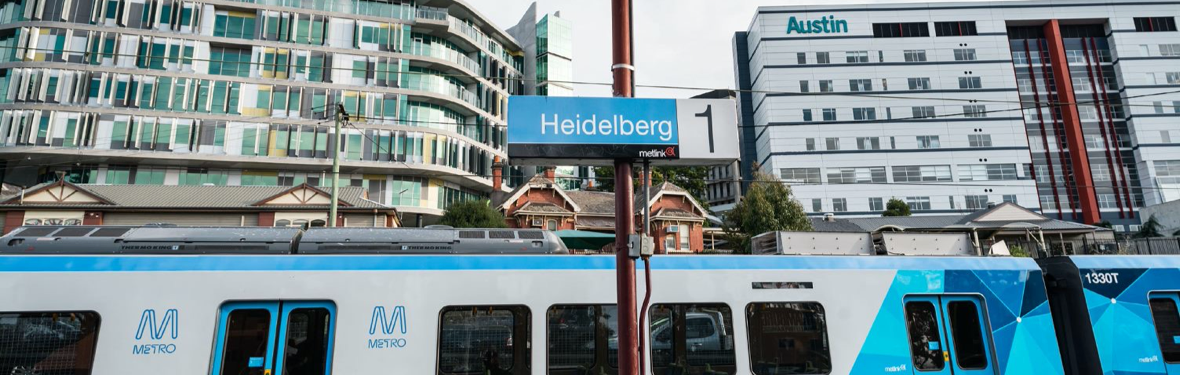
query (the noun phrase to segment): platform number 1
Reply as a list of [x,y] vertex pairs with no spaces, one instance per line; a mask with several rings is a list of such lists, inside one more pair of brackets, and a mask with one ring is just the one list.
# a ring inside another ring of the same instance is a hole
[[708,129],[709,144],[710,154],[715,152],[714,140],[713,123],[712,110],[712,106],[708,105],[706,110],[704,112],[694,115],[697,117],[703,117],[707,119]]

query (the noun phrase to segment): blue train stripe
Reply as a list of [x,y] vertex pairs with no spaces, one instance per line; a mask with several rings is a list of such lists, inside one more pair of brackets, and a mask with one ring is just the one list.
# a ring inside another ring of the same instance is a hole
[[[169,271],[357,271],[430,270],[445,271],[470,270],[615,270],[614,256],[430,256],[4,256],[0,257],[0,272],[146,272]],[[1036,263],[1030,259],[957,257],[855,257],[731,256],[658,256],[651,262],[654,270],[763,270],[786,269],[865,269],[888,270],[1038,270]]]

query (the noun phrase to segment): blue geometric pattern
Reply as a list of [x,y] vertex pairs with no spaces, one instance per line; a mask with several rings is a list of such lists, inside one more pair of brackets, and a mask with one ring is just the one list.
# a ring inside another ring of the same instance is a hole
[[[1121,375],[1167,374],[1149,305],[1149,294],[1156,291],[1180,291],[1180,269],[1174,268],[1090,268],[1079,270],[1096,345],[1104,374]],[[1092,283],[1085,276],[1093,273],[1118,273],[1117,282]]]
[[908,338],[905,326],[903,299],[910,294],[968,294],[981,296],[985,303],[997,367],[1001,375],[1058,375],[1064,372],[1041,272],[1025,270],[980,270],[906,271],[898,271],[853,367],[853,374],[896,374],[896,366],[903,365],[908,369],[912,368]]

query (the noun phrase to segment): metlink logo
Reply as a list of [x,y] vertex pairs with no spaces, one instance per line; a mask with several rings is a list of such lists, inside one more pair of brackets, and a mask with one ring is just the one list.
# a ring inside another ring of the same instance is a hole
[[848,33],[849,28],[847,20],[838,20],[833,16],[822,17],[820,20],[798,20],[793,15],[789,20],[787,28],[787,34],[819,34],[842,33]]

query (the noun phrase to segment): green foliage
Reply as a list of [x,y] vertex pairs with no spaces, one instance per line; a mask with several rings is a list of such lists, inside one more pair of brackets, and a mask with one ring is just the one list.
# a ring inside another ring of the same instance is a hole
[[1107,221],[1103,221],[1097,224],[1096,225],[1096,226],[1105,228],[1109,229],[1113,229],[1113,225],[1111,222]]
[[1163,237],[1162,230],[1162,225],[1157,220],[1153,214],[1147,221],[1143,223],[1139,232],[1134,235],[1135,238],[1152,238]]
[[472,201],[458,202],[451,205],[445,212],[439,223],[457,228],[507,228],[506,220],[503,214],[490,206],[489,200]]
[[912,214],[910,208],[906,202],[896,198],[891,198],[886,205],[886,209],[882,215],[884,217],[888,217],[911,216]]
[[[708,211],[708,204],[704,199],[710,167],[698,166],[696,167],[652,167],[652,186],[668,182],[685,189]],[[599,191],[614,191],[614,179],[615,175],[613,167],[595,167],[595,185]],[[638,177],[642,171],[641,165],[637,163],[634,168],[633,189],[634,193],[641,193],[642,179]]]
[[1020,245],[1011,245],[1009,248],[1009,252],[1012,257],[1024,257],[1026,258],[1031,257],[1031,254],[1027,251]]
[[734,250],[739,253],[749,253],[751,249],[751,239],[760,234],[777,231],[812,231],[813,227],[802,206],[794,199],[790,188],[775,176],[758,171],[746,195],[724,218],[724,229],[731,242],[735,245]]

